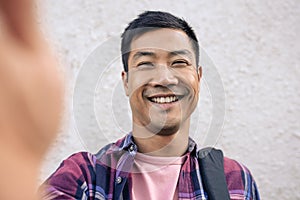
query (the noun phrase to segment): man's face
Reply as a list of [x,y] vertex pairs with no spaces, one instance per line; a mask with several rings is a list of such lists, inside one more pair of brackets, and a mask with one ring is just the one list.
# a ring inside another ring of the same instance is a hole
[[197,73],[196,61],[195,56],[190,39],[183,31],[164,28],[147,32],[133,39],[131,45],[131,51],[128,60],[128,73],[123,72],[122,76],[126,94],[129,98],[132,111],[133,122],[135,126],[146,127],[150,132],[164,135],[175,134],[183,123],[189,123],[190,116],[194,110],[198,102],[199,86],[201,75],[201,67]]

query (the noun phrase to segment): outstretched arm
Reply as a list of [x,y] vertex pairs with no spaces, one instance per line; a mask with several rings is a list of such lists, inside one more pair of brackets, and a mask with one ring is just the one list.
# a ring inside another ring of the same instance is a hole
[[55,59],[39,31],[35,18],[35,1],[31,0],[0,0],[0,91],[0,175],[1,179],[0,186],[0,199],[34,199],[34,196],[39,166],[45,153],[58,130],[63,103],[63,91],[62,78],[58,70],[58,63]]

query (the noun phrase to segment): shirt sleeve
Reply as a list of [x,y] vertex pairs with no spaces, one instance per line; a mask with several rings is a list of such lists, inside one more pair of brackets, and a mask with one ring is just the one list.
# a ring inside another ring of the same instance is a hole
[[249,200],[260,200],[260,198],[257,186],[255,181],[251,173],[248,168],[234,160],[232,160],[228,158],[224,158],[224,170],[225,174],[230,197],[233,200],[238,200],[242,199]]
[[58,169],[46,180],[40,188],[40,192],[43,199],[76,199],[88,199],[93,196],[93,189],[95,173],[95,166],[96,158],[92,154],[84,152],[74,154],[62,162]]

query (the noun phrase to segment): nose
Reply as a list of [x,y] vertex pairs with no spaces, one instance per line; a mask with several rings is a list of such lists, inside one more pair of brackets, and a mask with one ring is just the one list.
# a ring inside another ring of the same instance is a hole
[[166,65],[160,65],[156,67],[156,72],[151,83],[156,86],[159,85],[163,86],[176,85],[178,84],[178,78],[177,78],[175,73],[174,70]]

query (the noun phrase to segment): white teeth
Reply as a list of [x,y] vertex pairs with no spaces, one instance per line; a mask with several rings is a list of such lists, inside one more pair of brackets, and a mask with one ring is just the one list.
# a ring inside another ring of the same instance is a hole
[[167,97],[166,100],[167,103],[170,103],[170,97]]
[[166,103],[170,103],[174,102],[178,100],[176,96],[169,96],[167,97],[155,97],[151,98],[151,102],[152,101],[156,103],[163,103],[161,104]]

